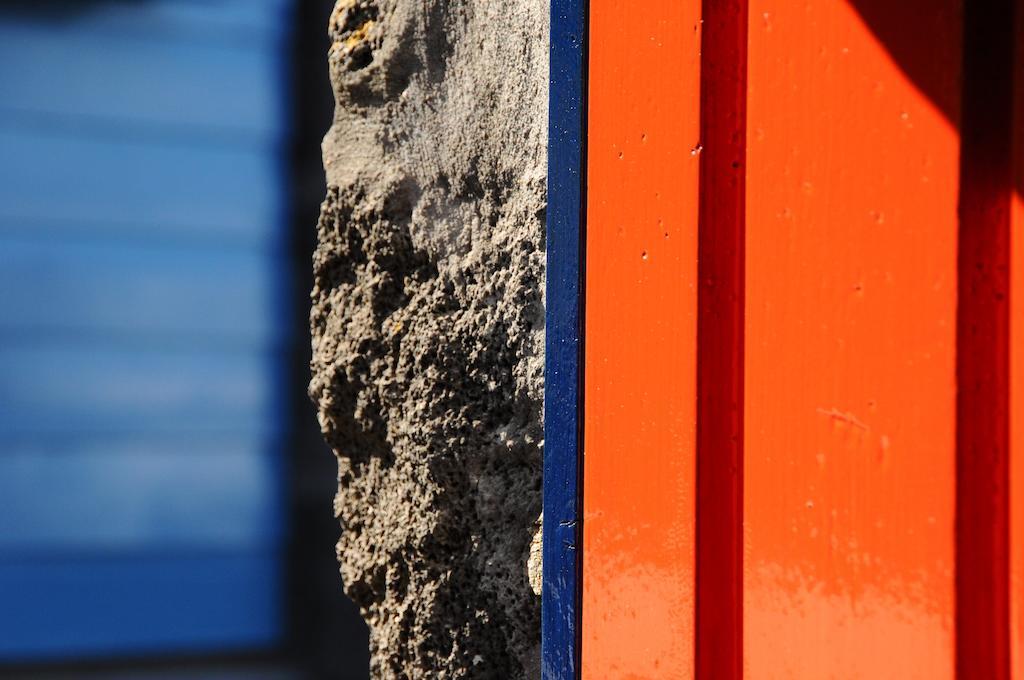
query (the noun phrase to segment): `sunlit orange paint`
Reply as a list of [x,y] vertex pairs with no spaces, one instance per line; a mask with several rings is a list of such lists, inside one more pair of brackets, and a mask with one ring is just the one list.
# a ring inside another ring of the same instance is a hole
[[582,671],[584,679],[690,677],[693,673],[696,320],[697,187],[699,163],[699,2],[692,0],[654,0],[641,6],[624,0],[593,0],[590,4],[586,241]]
[[956,126],[960,62],[957,0],[921,4],[914,28],[916,59],[945,96],[946,111],[922,92],[861,17],[879,3],[858,2],[860,13],[844,0],[750,0],[749,13],[745,370],[744,671],[749,678],[950,678],[954,667],[955,336],[956,324],[959,144]]
[[1013,179],[1010,224],[1011,255],[1010,328],[1010,514],[1011,546],[1010,602],[1011,629],[1011,677],[1015,680],[1024,680],[1024,1],[1016,0],[1016,14],[1015,87],[1014,98]]

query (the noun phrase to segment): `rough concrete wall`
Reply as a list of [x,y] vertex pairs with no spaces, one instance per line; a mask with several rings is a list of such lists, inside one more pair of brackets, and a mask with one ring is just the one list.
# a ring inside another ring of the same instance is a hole
[[311,320],[314,350],[310,388],[324,433],[339,458],[339,489],[335,509],[342,528],[338,551],[346,591],[362,609],[371,629],[372,672],[379,678],[519,678],[539,675],[539,598],[531,586],[527,565],[541,507],[543,285],[548,4],[543,0],[339,0],[329,27],[333,45],[329,57],[337,107],[323,150],[329,188],[319,223]]

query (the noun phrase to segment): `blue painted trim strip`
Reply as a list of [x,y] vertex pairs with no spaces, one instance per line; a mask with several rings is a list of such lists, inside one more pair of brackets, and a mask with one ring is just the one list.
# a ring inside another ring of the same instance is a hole
[[544,508],[542,623],[542,680],[575,680],[579,673],[581,562],[581,514],[582,352],[582,311],[584,191],[586,0],[552,0],[550,34],[550,78],[548,167],[545,411]]

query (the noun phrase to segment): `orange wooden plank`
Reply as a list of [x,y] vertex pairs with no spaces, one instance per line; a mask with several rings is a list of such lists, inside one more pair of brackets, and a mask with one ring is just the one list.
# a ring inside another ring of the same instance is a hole
[[1024,680],[1024,0],[1015,0],[1016,22],[1013,135],[1013,180],[1010,225],[1011,252],[1010,333],[1010,518],[1011,544],[1010,604],[1011,676],[1014,680]]
[[582,607],[582,676],[587,679],[693,676],[696,321],[696,274],[699,147],[699,0],[651,0],[641,8],[625,0],[594,0],[590,2],[585,335],[583,588]]
[[[886,31],[862,19],[887,3],[857,2],[860,13],[844,0],[751,0],[749,16],[746,285],[744,671],[749,678],[950,678],[954,667],[955,340],[957,275],[958,117],[961,28],[956,0],[916,3],[912,34],[923,37],[911,46],[884,45],[876,35]],[[924,65],[926,78],[903,69]]]

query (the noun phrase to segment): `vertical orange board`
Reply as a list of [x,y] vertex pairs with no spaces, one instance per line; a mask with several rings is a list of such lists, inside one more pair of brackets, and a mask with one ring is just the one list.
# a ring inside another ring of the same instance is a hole
[[584,679],[691,677],[693,670],[697,210],[698,206],[700,1],[694,0],[654,0],[640,6],[625,0],[591,0],[589,35],[584,408],[582,675]]
[[[744,490],[744,674],[750,678],[951,678],[954,670],[955,366],[959,146],[957,126],[961,61],[959,8],[955,0],[916,3],[911,26],[890,10],[901,3],[835,0],[749,0]],[[878,36],[903,36],[900,44],[885,43]]]
[[1024,0],[1016,0],[1015,52],[1012,166],[1013,176],[1010,221],[1011,256],[1010,261],[1010,419],[1010,513],[1011,553],[1010,557],[1011,677],[1015,680],[1024,680]]

